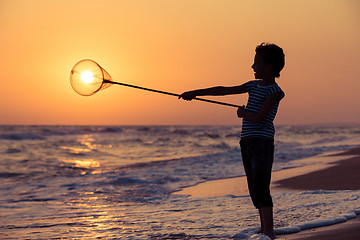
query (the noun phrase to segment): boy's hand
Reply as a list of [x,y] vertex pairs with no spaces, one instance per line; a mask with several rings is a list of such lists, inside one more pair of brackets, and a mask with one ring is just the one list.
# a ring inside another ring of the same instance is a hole
[[190,91],[182,93],[179,97],[179,99],[181,98],[185,100],[190,101],[196,97],[196,93],[195,95],[194,91]]
[[245,108],[244,104],[243,106],[239,107],[237,111],[237,114],[239,118],[243,118],[246,111]]

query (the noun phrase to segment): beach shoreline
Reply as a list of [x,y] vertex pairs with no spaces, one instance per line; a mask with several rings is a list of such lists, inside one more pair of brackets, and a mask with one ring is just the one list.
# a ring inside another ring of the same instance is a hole
[[[338,153],[316,157],[319,163],[302,167],[273,172],[271,188],[273,192],[297,192],[311,190],[360,190],[360,175],[356,173],[360,167],[360,148],[354,148]],[[247,186],[245,177],[237,177],[235,178],[223,179],[205,182],[200,184],[183,189],[173,194],[187,195],[190,197],[211,198],[226,195],[242,196],[248,194]],[[279,235],[279,239],[294,240],[306,240],[355,239],[354,236],[359,236],[360,230],[360,217],[359,216],[346,222],[323,227],[315,228],[285,235]],[[311,158],[300,161],[312,161]]]
[[[360,148],[356,148],[342,152],[331,154],[312,157],[296,161],[301,167],[290,168],[272,172],[271,189],[272,192],[297,192],[303,190],[317,190],[319,189],[314,187],[312,179],[317,177],[318,171],[328,173],[329,168],[332,173],[340,163],[343,167],[343,161],[350,164],[351,169],[346,164],[344,171],[353,171],[357,163],[356,160],[360,155]],[[189,197],[202,198],[218,197],[226,195],[243,196],[248,195],[247,181],[245,176],[206,181],[192,186],[184,188],[172,194],[188,195]],[[329,189],[333,186],[331,184],[327,184],[323,190],[349,190],[347,189],[342,189],[342,184],[348,185],[348,182],[337,181],[336,184],[338,189]],[[307,181],[302,181],[302,185],[295,177],[304,178],[303,176],[308,177]],[[321,184],[326,184],[326,179],[322,178]],[[352,155],[356,155],[357,151],[359,151],[359,156],[352,157]],[[354,185],[352,181],[353,188],[357,188]],[[332,175],[327,174],[326,178]],[[340,173],[336,172],[337,176]]]
[[[290,189],[305,190],[359,190],[360,175],[356,172],[360,167],[360,148],[353,148],[346,151],[333,155],[334,156],[347,156],[346,159],[337,161],[334,165],[327,168],[302,175],[278,181],[277,183],[280,188]],[[289,234],[281,237],[288,240],[330,240],[353,239],[357,239],[360,234],[360,218],[358,214],[357,217],[346,222],[323,227],[306,230],[295,234]]]

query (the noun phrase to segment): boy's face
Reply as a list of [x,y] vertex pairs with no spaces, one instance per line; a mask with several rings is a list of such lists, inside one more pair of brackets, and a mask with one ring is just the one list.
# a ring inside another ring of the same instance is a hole
[[256,54],[254,60],[254,64],[250,67],[252,67],[254,71],[255,79],[263,79],[271,76],[272,74],[272,69],[271,65],[265,63],[261,54],[257,53]]

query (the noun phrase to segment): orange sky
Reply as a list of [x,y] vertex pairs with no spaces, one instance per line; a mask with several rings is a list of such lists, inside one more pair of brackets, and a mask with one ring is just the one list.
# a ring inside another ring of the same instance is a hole
[[[220,85],[236,85],[253,79],[252,64],[255,46],[264,41],[276,43],[285,49],[286,65],[278,82],[286,94],[276,120],[276,124],[297,124],[347,122],[360,123],[360,79],[358,73],[360,69],[360,3],[356,0],[255,1],[235,0],[183,0],[179,1],[159,0],[61,0],[0,0],[0,124],[210,124],[239,124],[235,108],[206,103],[181,101],[174,97],[118,86],[113,86],[90,97],[85,97],[75,94],[69,83],[69,76],[72,66],[81,59],[90,58],[96,61],[109,72],[115,81],[177,93],[192,89]],[[246,103],[246,96],[216,97],[216,100],[242,105]]]

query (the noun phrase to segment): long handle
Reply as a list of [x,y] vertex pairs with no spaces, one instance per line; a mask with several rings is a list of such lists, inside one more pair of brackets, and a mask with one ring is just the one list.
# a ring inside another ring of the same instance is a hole
[[[106,80],[104,78],[103,82],[106,83],[110,83],[119,85],[129,87],[135,88],[143,90],[150,91],[163,94],[167,94],[168,95],[180,97],[180,95],[178,94],[168,92],[157,90],[141,87],[133,85],[122,83]],[[240,106],[232,104],[216,101],[200,98],[194,98],[195,100],[207,102],[217,104],[234,107],[239,108],[237,107],[241,107]]]

